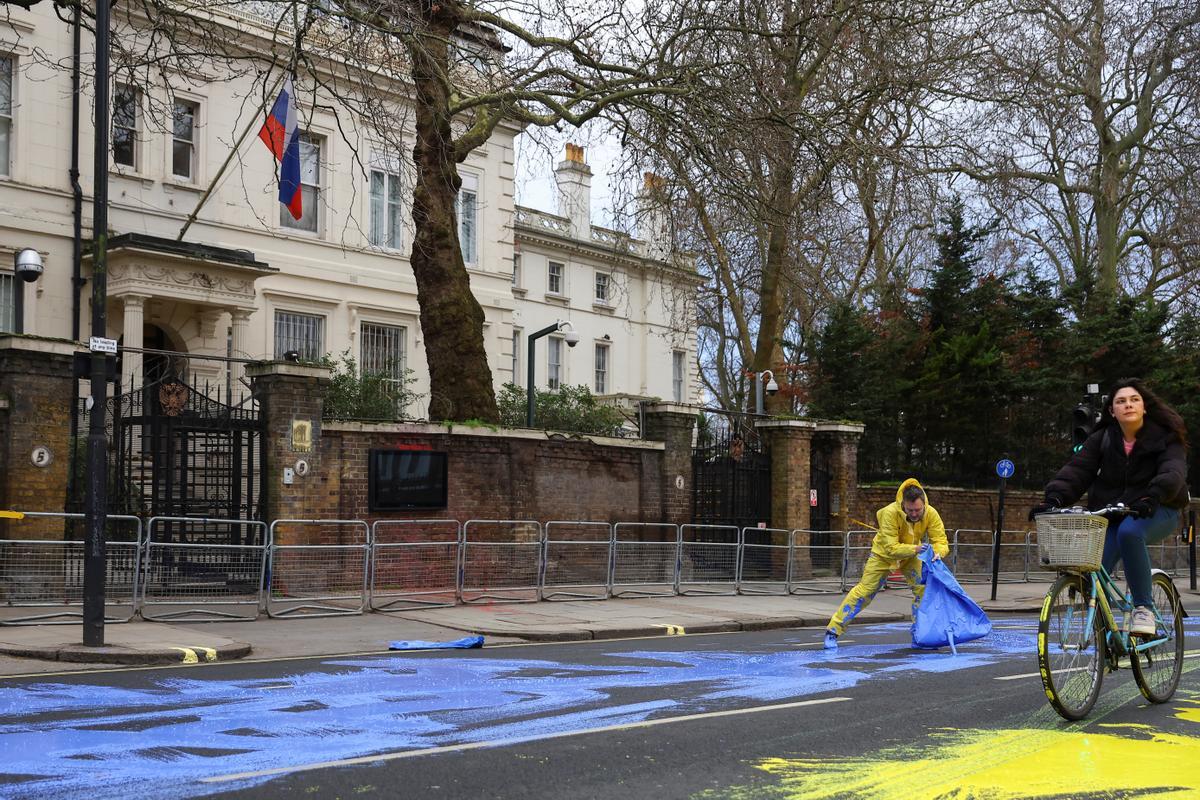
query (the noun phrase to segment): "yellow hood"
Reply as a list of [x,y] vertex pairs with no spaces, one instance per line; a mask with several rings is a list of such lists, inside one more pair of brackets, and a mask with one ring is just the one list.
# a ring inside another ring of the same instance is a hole
[[[901,504],[904,490],[910,486],[915,486],[921,490],[923,495],[925,495],[924,489],[916,478],[908,478],[899,487],[896,494],[896,502]],[[924,498],[927,505],[928,503],[927,494]]]

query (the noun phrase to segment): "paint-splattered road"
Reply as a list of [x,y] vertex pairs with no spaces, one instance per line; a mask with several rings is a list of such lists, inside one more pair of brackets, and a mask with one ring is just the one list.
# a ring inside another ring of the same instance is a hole
[[[905,624],[853,628],[836,654],[819,649],[820,631],[771,632],[485,649],[481,651],[319,659],[20,679],[0,683],[0,798],[136,798],[221,796],[406,797],[489,797],[912,798],[1113,797],[1117,787],[1161,797],[1200,797],[1200,671],[1200,659],[1190,657],[1176,702],[1151,708],[1142,702],[1126,671],[1108,677],[1101,701],[1087,725],[1067,726],[1046,706],[1036,674],[1033,620],[1008,618],[985,640],[960,647],[959,655],[911,650]],[[1200,629],[1190,628],[1189,647]]]

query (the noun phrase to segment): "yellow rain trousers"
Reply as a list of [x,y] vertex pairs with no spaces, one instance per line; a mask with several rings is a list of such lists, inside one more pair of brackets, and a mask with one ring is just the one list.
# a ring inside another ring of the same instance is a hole
[[949,546],[943,522],[935,509],[926,501],[924,516],[918,523],[908,523],[902,507],[902,494],[909,485],[921,488],[918,480],[910,478],[904,481],[897,491],[895,502],[878,510],[876,516],[879,527],[872,543],[872,550],[859,583],[852,588],[838,607],[827,626],[828,630],[840,636],[846,627],[874,598],[885,586],[888,575],[898,568],[914,594],[912,609],[914,617],[926,588],[920,582],[923,565],[915,555],[925,537],[940,558],[949,554]]

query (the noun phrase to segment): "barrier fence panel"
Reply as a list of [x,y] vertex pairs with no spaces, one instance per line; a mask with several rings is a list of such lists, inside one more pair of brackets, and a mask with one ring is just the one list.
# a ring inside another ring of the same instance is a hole
[[[275,520],[270,527],[266,611],[273,618],[338,616],[361,614],[366,609],[370,543],[370,527],[362,520],[291,520]],[[319,528],[320,544],[296,544],[299,530]]]
[[[85,521],[83,514],[50,512],[13,512],[16,516],[3,520],[7,527],[6,538],[0,540],[0,625],[47,624],[80,624],[82,617]],[[141,521],[133,516],[107,515],[106,556],[105,620],[112,623],[127,622],[135,616],[142,533]]]
[[746,527],[741,530],[742,545],[738,562],[737,591],[741,594],[787,594],[789,583],[789,567],[791,559],[791,532],[785,529]]
[[369,606],[374,611],[397,611],[411,608],[454,605],[459,598],[459,580],[462,530],[457,520],[436,520],[379,520],[372,525]]
[[614,548],[611,584],[613,596],[668,596],[678,592],[680,533],[678,526],[666,523],[627,523],[615,523],[613,532]]
[[268,534],[266,524],[262,521],[177,517],[154,517],[148,521],[141,591],[141,615],[147,620],[168,621],[252,620],[257,617],[262,598]]
[[539,598],[547,600],[561,599],[580,600],[603,600],[609,596],[613,542],[612,526],[604,522],[570,521],[551,521],[546,523]]
[[840,531],[816,531],[799,529],[791,532],[792,545],[789,560],[788,594],[813,594],[842,592],[844,571],[846,567],[846,553],[847,533]]
[[1189,574],[1188,550],[1186,542],[1177,532],[1159,542],[1148,546],[1151,566],[1165,571],[1174,579],[1183,578]]
[[681,594],[735,594],[737,585],[737,570],[742,532],[737,526],[723,525],[685,524],[680,527],[680,548],[678,589]]
[[873,541],[877,531],[871,530],[853,530],[846,533],[842,573],[840,579],[840,591],[846,591],[860,580],[867,562],[871,555]]
[[467,603],[496,601],[511,602],[536,602],[539,596],[538,582],[541,575],[542,525],[534,520],[469,520],[464,525],[461,575],[460,579],[462,602]]
[[[994,531],[971,529],[959,529],[954,531],[951,541],[950,568],[961,583],[991,582]],[[1028,581],[1028,571],[1032,564],[1029,554],[1030,537],[1028,531],[1002,531],[998,581],[1007,583]]]

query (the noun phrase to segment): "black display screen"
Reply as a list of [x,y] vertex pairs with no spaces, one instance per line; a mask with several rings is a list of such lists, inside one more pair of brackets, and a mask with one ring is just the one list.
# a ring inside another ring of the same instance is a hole
[[447,453],[422,450],[371,450],[369,458],[369,507],[371,511],[381,511],[420,508],[445,508],[447,504]]

